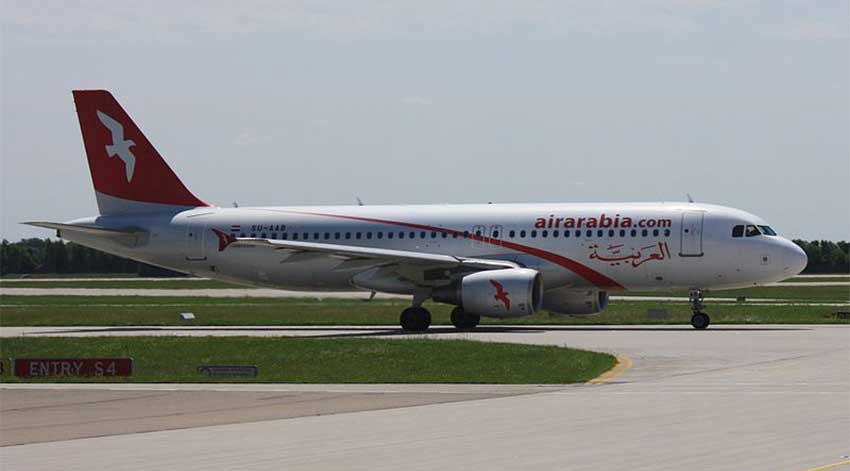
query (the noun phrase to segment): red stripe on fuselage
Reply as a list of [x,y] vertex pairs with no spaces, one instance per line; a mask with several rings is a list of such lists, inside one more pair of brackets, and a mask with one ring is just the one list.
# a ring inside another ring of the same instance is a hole
[[[575,273],[600,288],[615,290],[625,290],[624,286],[609,277],[582,264],[566,257],[534,247],[468,233],[468,238],[492,245],[504,247],[513,250],[535,256],[563,267]],[[464,232],[432,226],[412,223],[346,215],[302,211],[290,210],[284,210],[288,212],[298,214],[337,218],[382,224],[393,225],[448,234],[450,235],[457,234],[462,237]]]

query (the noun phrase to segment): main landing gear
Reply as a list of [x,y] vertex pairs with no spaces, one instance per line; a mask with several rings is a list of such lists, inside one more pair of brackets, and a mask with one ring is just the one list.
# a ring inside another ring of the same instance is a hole
[[405,331],[422,332],[427,330],[431,323],[431,315],[428,310],[420,306],[414,306],[404,310],[401,314],[400,319],[401,326]]
[[451,323],[457,328],[463,330],[473,329],[480,323],[480,316],[465,312],[460,306],[453,309],[451,316]]
[[692,309],[693,315],[691,319],[691,323],[694,328],[700,330],[706,329],[710,323],[710,318],[708,314],[704,312],[704,296],[702,290],[698,289],[692,289],[689,293],[689,300]]

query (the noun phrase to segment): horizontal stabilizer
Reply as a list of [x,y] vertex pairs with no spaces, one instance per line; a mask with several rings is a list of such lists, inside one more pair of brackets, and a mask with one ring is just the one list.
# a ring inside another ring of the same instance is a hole
[[57,237],[63,237],[61,232],[69,232],[113,239],[122,244],[128,246],[136,246],[141,245],[147,241],[148,232],[137,229],[130,228],[124,229],[115,229],[92,226],[49,222],[35,221],[21,223],[33,226],[57,230]]

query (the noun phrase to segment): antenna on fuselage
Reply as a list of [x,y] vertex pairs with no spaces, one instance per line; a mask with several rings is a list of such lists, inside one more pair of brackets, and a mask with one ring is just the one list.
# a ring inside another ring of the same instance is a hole
[[234,201],[232,204],[232,205],[234,208],[238,208],[239,206],[238,202]]
[[689,203],[694,203],[694,199],[692,197],[689,193],[686,193],[687,199]]
[[359,196],[355,196],[356,200],[358,206],[364,206],[364,204],[360,197]]

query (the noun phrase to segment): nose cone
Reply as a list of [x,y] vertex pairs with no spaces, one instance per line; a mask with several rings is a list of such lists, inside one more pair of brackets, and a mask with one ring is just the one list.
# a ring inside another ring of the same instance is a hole
[[798,246],[792,242],[788,241],[783,254],[783,268],[788,276],[793,276],[799,274],[807,265],[808,261],[806,253]]

